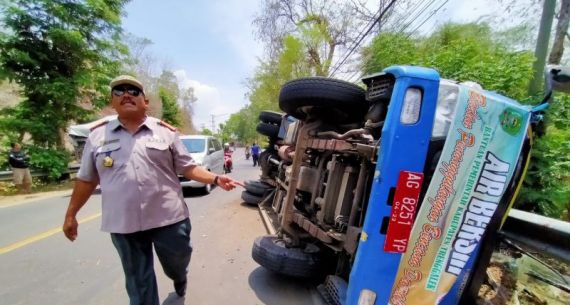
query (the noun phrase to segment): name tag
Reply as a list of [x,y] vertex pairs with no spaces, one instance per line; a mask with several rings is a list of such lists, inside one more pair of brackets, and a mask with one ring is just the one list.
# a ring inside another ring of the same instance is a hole
[[110,140],[105,140],[100,142],[100,146],[106,145],[109,144],[116,143],[120,141],[119,139],[112,139]]
[[149,143],[155,143],[162,144],[166,143],[166,140],[162,138],[159,138],[155,136],[155,137],[150,138],[146,141]]

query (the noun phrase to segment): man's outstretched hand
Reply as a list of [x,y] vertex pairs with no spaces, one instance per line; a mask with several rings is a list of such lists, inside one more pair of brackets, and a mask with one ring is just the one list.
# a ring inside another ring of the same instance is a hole
[[218,176],[217,184],[223,189],[227,191],[233,190],[235,187],[239,186],[244,187],[244,183],[235,180],[230,177],[225,175],[220,175],[222,176]]
[[74,241],[77,237],[78,222],[77,221],[75,217],[66,217],[64,221],[64,223],[62,227],[63,232],[67,238],[71,241]]

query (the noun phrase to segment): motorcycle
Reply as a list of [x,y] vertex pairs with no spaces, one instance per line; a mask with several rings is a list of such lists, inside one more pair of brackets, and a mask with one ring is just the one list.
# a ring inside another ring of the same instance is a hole
[[231,172],[233,168],[232,155],[232,151],[228,150],[224,152],[224,164],[223,169],[224,167],[224,173],[229,173]]

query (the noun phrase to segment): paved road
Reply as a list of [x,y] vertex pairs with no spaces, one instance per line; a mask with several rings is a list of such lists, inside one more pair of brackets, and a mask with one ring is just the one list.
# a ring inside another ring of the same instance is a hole
[[[0,205],[0,305],[33,304],[75,305],[80,304],[128,304],[120,262],[108,234],[100,231],[100,195],[94,194],[78,216],[80,222],[78,239],[73,244],[66,240],[60,230],[61,223],[69,198],[69,193],[49,198]],[[210,195],[203,196],[193,192],[185,199],[190,209],[193,228],[192,237],[194,248],[189,277],[189,290],[186,298],[178,298],[173,292],[172,283],[163,273],[158,261],[155,262],[162,304],[266,304],[270,305],[291,304],[309,305],[322,303],[311,284],[280,277],[267,271],[255,263],[250,256],[253,239],[266,233],[257,210],[243,203],[240,198],[241,190],[226,192],[215,188]],[[239,180],[256,179],[260,171],[244,159],[240,150],[234,156],[235,169],[231,175]]]

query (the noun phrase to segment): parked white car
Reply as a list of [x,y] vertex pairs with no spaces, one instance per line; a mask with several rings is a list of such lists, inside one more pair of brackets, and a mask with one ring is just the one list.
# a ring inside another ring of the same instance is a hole
[[[224,155],[222,145],[220,141],[212,136],[196,135],[189,135],[187,136],[181,136],[180,139],[192,157],[197,163],[213,173],[219,174],[223,174]],[[190,181],[180,175],[181,187],[202,188],[206,194],[212,190],[212,185],[202,183],[197,181],[191,180]]]

